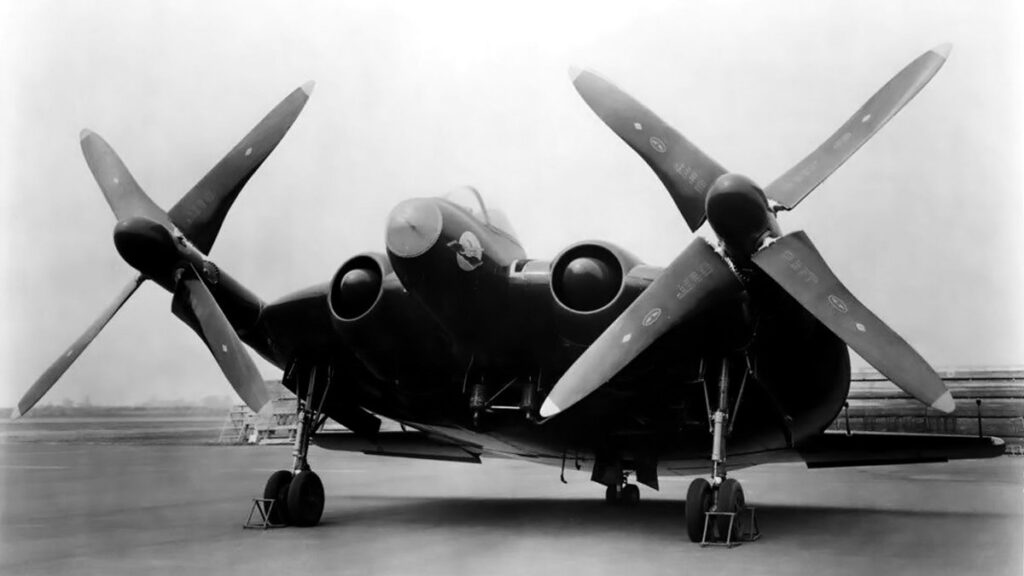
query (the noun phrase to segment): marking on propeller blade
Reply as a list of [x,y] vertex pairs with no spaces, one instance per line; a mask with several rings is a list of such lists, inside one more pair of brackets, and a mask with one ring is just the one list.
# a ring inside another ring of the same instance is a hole
[[797,277],[803,279],[805,282],[813,284],[819,284],[819,277],[805,265],[802,262],[794,253],[788,250],[785,250],[782,255],[784,260],[788,263],[789,268],[796,273]]
[[664,141],[659,138],[653,135],[649,140],[650,144],[654,150],[660,153],[665,153],[667,150],[667,146]]
[[866,328],[864,325],[864,324],[857,322],[855,325],[857,329],[861,332],[866,332]]
[[707,185],[705,180],[701,177],[697,170],[690,166],[682,162],[676,162],[673,166],[675,172],[690,182],[690,184],[696,188],[698,192],[703,192]]
[[629,333],[623,337],[621,341],[623,344],[628,343],[631,339],[633,334]]
[[872,116],[870,113],[861,118],[861,122],[864,123],[868,122],[871,118]]
[[828,301],[833,308],[839,312],[844,314],[848,312],[848,307],[846,303],[839,297],[835,295],[831,294],[828,297]]
[[696,271],[691,272],[676,286],[677,290],[676,296],[678,300],[681,300],[699,284],[705,279],[711,275],[713,271],[713,267],[707,262],[702,262]]
[[639,122],[635,122],[633,125],[635,129],[635,130],[640,131],[642,130],[642,124]]
[[66,357],[70,357],[74,355],[74,349],[69,349],[66,355]]
[[846,132],[841,136],[839,137],[833,145],[833,149],[838,149],[844,146],[852,137],[852,133]]
[[116,184],[119,184],[119,179],[116,177],[113,178],[113,182],[116,186]]
[[223,353],[227,353],[228,352],[228,348],[227,345],[223,344],[222,344],[221,348]]
[[253,148],[251,147],[249,147],[245,150],[244,155],[244,156],[248,157],[249,156],[252,154],[253,150]]
[[662,308],[654,308],[647,313],[642,321],[642,326],[647,327],[651,326],[659,320],[662,314]]

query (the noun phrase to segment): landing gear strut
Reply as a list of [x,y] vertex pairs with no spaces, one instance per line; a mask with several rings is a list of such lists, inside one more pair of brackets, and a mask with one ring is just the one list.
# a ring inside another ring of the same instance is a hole
[[[316,390],[318,367],[314,365],[310,369],[306,391],[297,388],[297,424],[294,445],[292,470],[279,470],[271,475],[265,486],[264,498],[274,500],[269,519],[272,523],[299,526],[314,526],[319,523],[323,510],[325,499],[323,485],[318,475],[310,469],[308,458],[309,439],[323,424],[326,418],[321,410],[332,380],[329,365],[326,369],[325,386],[314,409],[314,394]],[[295,370],[294,364],[291,371]]]
[[[686,517],[687,533],[691,541],[701,543],[710,535],[705,531],[717,530],[718,539],[729,541],[740,533],[739,523],[735,521],[746,508],[744,494],[740,484],[736,479],[726,477],[726,438],[733,427],[727,425],[730,419],[728,393],[729,387],[729,365],[727,357],[722,363],[719,381],[717,409],[710,413],[710,401],[708,407],[712,438],[712,475],[710,481],[704,478],[696,478],[689,486],[686,502]],[[749,366],[743,377],[734,412],[742,398],[749,370]],[[705,382],[705,395],[708,396]],[[719,515],[714,513],[733,513]],[[714,525],[710,520],[714,517]]]

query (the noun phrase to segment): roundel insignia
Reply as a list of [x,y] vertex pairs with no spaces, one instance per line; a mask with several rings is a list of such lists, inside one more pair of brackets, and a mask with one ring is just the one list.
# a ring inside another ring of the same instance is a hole
[[479,240],[471,231],[464,231],[459,240],[449,242],[447,246],[455,252],[457,264],[461,270],[469,272],[474,270],[483,264],[483,258],[484,249]]
[[833,308],[839,312],[844,314],[848,312],[848,308],[846,304],[842,299],[835,295],[829,295],[828,300],[830,304]]
[[649,140],[650,144],[654,150],[660,153],[664,153],[667,151],[667,147],[663,140],[653,135]]
[[657,322],[661,315],[663,311],[659,308],[654,308],[647,313],[642,321],[642,326],[647,327],[652,325]]

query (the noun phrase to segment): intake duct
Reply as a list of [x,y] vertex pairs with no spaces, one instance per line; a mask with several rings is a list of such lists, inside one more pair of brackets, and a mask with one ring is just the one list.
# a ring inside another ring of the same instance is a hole
[[391,266],[384,254],[366,253],[352,257],[341,266],[331,280],[328,295],[329,307],[336,325],[358,322],[365,317],[377,306],[383,293],[383,285],[384,277],[391,273]]
[[639,259],[627,251],[610,243],[597,241],[576,243],[562,251],[551,263],[551,290],[555,307],[555,316],[560,334],[573,342],[588,344],[607,323],[601,319],[610,313],[612,319],[629,303],[624,299],[629,271],[641,263]]

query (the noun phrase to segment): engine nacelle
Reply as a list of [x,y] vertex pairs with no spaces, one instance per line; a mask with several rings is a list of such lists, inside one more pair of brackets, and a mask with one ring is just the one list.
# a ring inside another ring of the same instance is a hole
[[[414,370],[419,374],[437,369],[436,362],[444,356],[447,344],[440,335],[441,329],[423,307],[410,296],[393,270],[387,256],[376,253],[364,253],[351,258],[343,264],[333,276],[328,288],[327,298],[332,327],[356,356],[378,379],[389,381],[399,379],[404,371]],[[439,377],[438,382],[446,381]]]
[[627,290],[630,271],[641,263],[638,257],[619,247],[607,242],[590,241],[575,244],[562,251],[551,263],[550,285],[555,308],[556,327],[562,337],[579,344],[589,344],[632,300],[642,288],[638,286],[636,290]]
[[344,330],[344,327],[359,322],[371,313],[379,303],[383,294],[384,278],[392,272],[391,265],[386,256],[374,253],[364,253],[351,258],[342,265],[332,278],[328,293],[328,303],[336,328]]
[[383,254],[365,253],[351,258],[342,265],[331,279],[327,297],[333,328],[346,342],[369,370],[379,378],[393,379],[392,361],[386,353],[390,344],[390,322],[386,319],[385,290],[385,280],[396,281],[388,259]]

